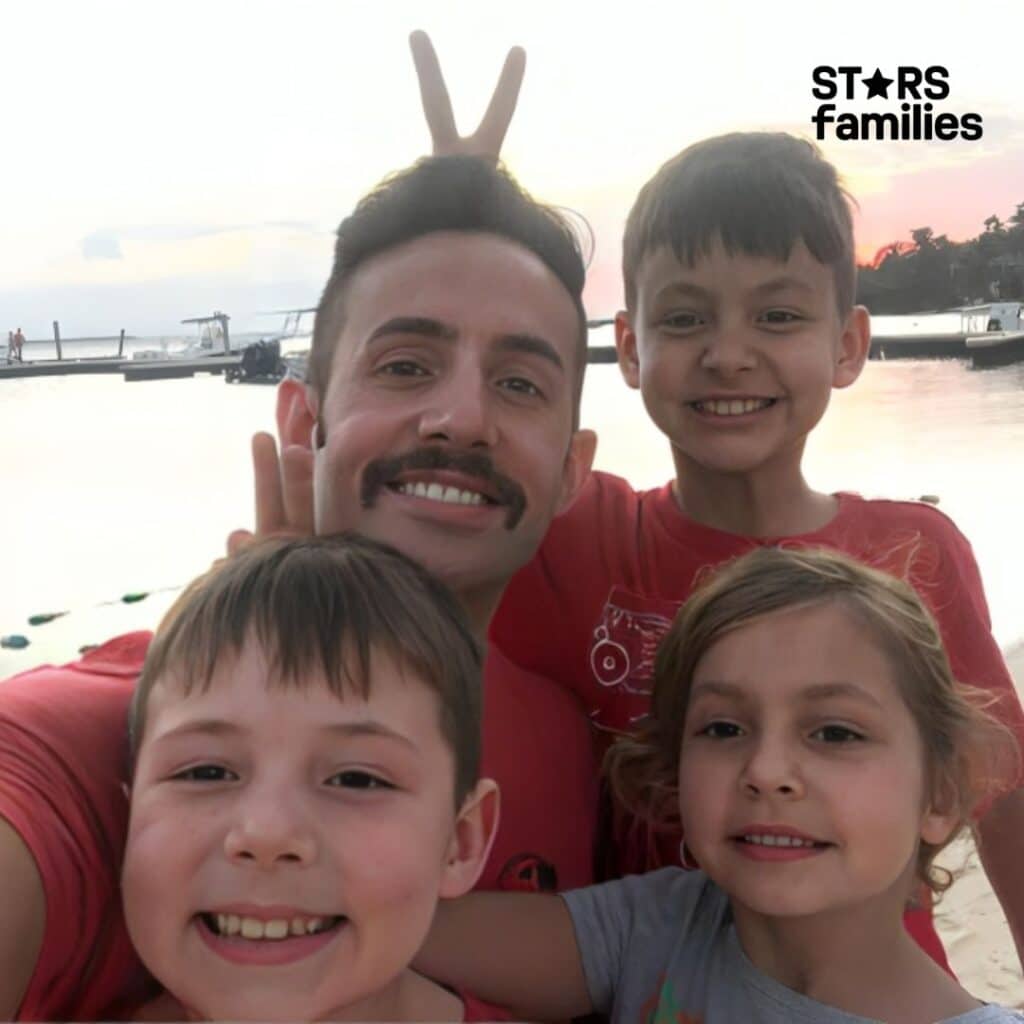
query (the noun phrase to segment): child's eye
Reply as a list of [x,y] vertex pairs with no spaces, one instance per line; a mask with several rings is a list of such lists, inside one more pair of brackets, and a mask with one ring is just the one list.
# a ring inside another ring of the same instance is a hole
[[683,330],[697,326],[703,322],[700,316],[696,314],[688,312],[678,312],[667,315],[660,320],[659,325],[667,328]]
[[742,734],[742,728],[734,723],[723,721],[715,721],[708,724],[698,731],[698,735],[702,735],[714,739],[725,739],[734,738]]
[[339,772],[329,778],[326,784],[341,788],[361,790],[386,789],[394,789],[391,784],[378,776],[363,770],[352,769]]
[[770,310],[762,314],[762,319],[768,323],[777,324],[787,324],[801,321],[803,317],[792,311],[778,309],[780,310]]
[[199,782],[211,782],[234,781],[238,779],[237,774],[220,765],[214,764],[200,764],[185,769],[173,775],[173,779],[182,781]]
[[864,735],[846,726],[835,724],[831,724],[820,727],[812,733],[812,738],[831,744],[843,744],[863,740]]

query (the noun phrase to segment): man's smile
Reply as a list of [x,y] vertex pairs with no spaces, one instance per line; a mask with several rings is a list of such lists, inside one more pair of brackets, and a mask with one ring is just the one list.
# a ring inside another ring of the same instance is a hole
[[483,452],[460,451],[433,446],[416,449],[398,456],[376,459],[367,465],[362,477],[361,502],[364,508],[372,508],[384,491],[405,499],[469,511],[480,512],[501,508],[505,510],[505,527],[513,530],[526,510],[526,497],[519,484],[497,471],[489,455]]

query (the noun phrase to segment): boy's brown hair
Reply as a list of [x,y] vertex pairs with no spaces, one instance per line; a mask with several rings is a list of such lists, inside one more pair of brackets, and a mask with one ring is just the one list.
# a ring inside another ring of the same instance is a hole
[[634,312],[637,302],[637,276],[645,256],[667,244],[682,264],[692,266],[719,238],[729,254],[740,253],[786,261],[795,243],[801,239],[815,259],[833,270],[839,316],[844,319],[852,307],[855,293],[856,271],[850,196],[841,185],[837,172],[812,143],[784,133],[753,132],[728,134],[696,142],[665,163],[641,190],[628,216],[623,243],[623,271],[627,308]]
[[153,686],[171,672],[186,694],[206,691],[218,666],[238,655],[246,643],[258,643],[268,660],[273,685],[303,689],[310,677],[321,673],[338,699],[371,692],[374,655],[382,654],[438,692],[441,730],[455,755],[455,799],[457,808],[478,779],[480,754],[481,654],[460,606],[442,583],[392,547],[353,534],[292,540],[271,539],[252,544],[191,583],[164,618],[151,645],[130,707],[129,734],[133,762],[144,734],[148,698]]
[[329,379],[334,352],[344,325],[346,290],[357,270],[376,255],[423,236],[442,231],[492,234],[522,246],[543,262],[564,287],[576,309],[579,323],[576,350],[576,366],[568,369],[572,375],[573,430],[578,426],[579,405],[586,362],[587,326],[582,300],[585,270],[580,241],[570,221],[558,211],[533,199],[507,171],[480,158],[462,155],[423,158],[414,165],[387,178],[362,199],[338,227],[332,270],[317,307],[306,379],[322,405]]
[[903,699],[913,717],[924,746],[929,798],[957,813],[960,822],[943,844],[920,843],[916,874],[935,894],[952,884],[950,873],[933,865],[934,858],[968,822],[977,805],[1016,778],[1021,762],[1011,734],[983,710],[992,697],[955,681],[936,623],[914,590],[905,582],[831,550],[760,548],[721,567],[681,608],[656,655],[651,713],[637,738],[618,741],[609,751],[607,765],[613,790],[627,809],[657,828],[679,827],[677,782],[681,745],[691,686],[698,664],[715,642],[732,630],[770,613],[834,602],[857,618],[888,657]]

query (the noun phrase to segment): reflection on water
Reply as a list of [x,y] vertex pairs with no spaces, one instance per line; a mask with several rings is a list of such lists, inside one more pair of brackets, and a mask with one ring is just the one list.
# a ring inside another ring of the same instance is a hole
[[[227,386],[217,377],[127,384],[114,377],[74,377],[0,381],[0,476],[5,500],[0,503],[4,587],[0,587],[0,633],[27,632],[34,644],[25,652],[0,651],[0,677],[44,659],[70,659],[79,644],[100,640],[122,629],[151,626],[172,597],[155,598],[135,606],[85,610],[124,593],[184,582],[220,555],[229,530],[251,523],[252,503],[248,445],[252,431],[273,428],[274,390],[265,387]],[[1004,646],[1024,635],[1018,579],[1024,560],[1019,514],[1024,496],[1024,365],[976,373],[963,362],[870,362],[858,384],[838,394],[807,450],[808,477],[818,488],[856,490],[870,496],[909,498],[933,492],[972,542],[986,582],[997,637]],[[626,388],[613,365],[591,366],[584,397],[583,423],[599,431],[598,467],[624,474],[640,488],[661,485],[672,472],[667,442],[648,421],[638,394]],[[75,614],[33,632],[24,623],[29,613],[75,609]]]

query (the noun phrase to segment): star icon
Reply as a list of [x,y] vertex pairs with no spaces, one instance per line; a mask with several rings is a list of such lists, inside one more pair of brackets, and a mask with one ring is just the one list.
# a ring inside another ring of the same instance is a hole
[[863,76],[863,82],[867,87],[868,90],[866,98],[871,99],[880,96],[888,100],[888,87],[892,84],[894,79],[885,77],[877,67],[872,77]]

